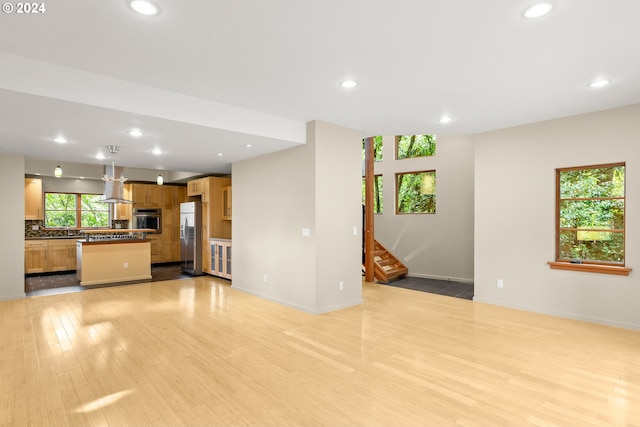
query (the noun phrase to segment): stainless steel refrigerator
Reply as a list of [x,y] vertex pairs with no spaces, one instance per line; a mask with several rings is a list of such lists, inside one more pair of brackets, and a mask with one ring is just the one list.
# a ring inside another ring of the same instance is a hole
[[202,227],[202,211],[201,202],[196,201],[192,202],[180,203],[180,246],[181,270],[187,274],[196,275],[202,275],[202,235],[201,231]]

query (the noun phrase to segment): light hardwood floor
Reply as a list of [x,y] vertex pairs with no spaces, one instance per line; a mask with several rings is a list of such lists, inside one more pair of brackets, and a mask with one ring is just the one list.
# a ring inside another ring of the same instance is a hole
[[0,426],[372,426],[640,426],[640,332],[624,330],[492,306],[459,299],[373,284],[363,284],[364,305],[317,316],[309,315],[235,290],[226,283],[209,277],[98,289],[76,293],[0,302]]

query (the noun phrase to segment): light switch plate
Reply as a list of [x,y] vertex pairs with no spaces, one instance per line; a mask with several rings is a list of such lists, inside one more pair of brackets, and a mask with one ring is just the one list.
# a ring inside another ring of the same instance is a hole
[[310,229],[308,228],[302,228],[302,236],[305,237],[310,237]]

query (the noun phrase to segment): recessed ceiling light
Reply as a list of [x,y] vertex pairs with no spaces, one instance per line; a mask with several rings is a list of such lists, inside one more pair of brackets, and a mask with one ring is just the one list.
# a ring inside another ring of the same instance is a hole
[[452,121],[452,118],[448,116],[442,116],[439,120],[440,123],[444,124],[448,123]]
[[596,80],[590,83],[589,86],[591,88],[599,88],[604,87],[610,84],[611,84],[612,80],[608,79],[599,79],[601,80]]
[[357,82],[356,82],[352,80],[346,80],[340,83],[341,87],[349,89],[357,86]]
[[219,153],[216,155],[220,156],[223,156],[223,153]]
[[245,147],[250,148],[253,146],[250,144],[246,144]]
[[158,148],[154,148],[152,151],[153,154],[158,155],[163,154],[162,150]]
[[524,16],[531,19],[536,18],[543,16],[547,14],[552,10],[553,6],[551,3],[540,3],[530,7],[524,12]]
[[133,0],[129,2],[130,7],[136,12],[146,16],[153,16],[158,14],[158,7],[149,1],[143,0]]
[[58,136],[54,138],[51,139],[55,142],[60,143],[62,143],[60,144],[69,142],[69,140],[62,136]]
[[106,157],[103,153],[99,153],[94,157],[97,159],[102,160],[106,159]]
[[129,135],[135,137],[140,137],[144,135],[144,134],[141,130],[137,129],[132,129],[128,131],[128,133]]

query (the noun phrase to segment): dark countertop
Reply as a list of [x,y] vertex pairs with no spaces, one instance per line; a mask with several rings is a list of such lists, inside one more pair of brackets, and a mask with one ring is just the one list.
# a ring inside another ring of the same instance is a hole
[[41,240],[62,239],[86,239],[86,235],[73,235],[71,236],[47,236],[29,237],[25,237],[25,240]]
[[121,239],[107,240],[87,241],[83,239],[79,239],[76,244],[81,244],[82,246],[97,245],[111,244],[140,243],[146,243],[150,241],[146,239],[139,239],[134,238],[130,239]]

